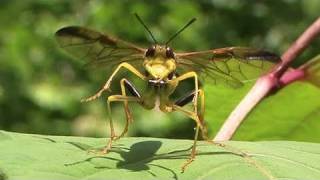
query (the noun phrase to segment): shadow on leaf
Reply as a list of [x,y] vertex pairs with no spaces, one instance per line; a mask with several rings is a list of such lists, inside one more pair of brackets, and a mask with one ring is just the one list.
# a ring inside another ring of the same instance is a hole
[[[152,166],[160,168],[170,172],[173,176],[174,179],[178,179],[176,173],[171,169],[161,166],[162,165],[151,164],[151,162],[157,159],[172,159],[172,157],[164,157],[162,154],[158,155],[156,153],[162,144],[160,141],[144,141],[133,144],[130,148],[117,147],[115,145],[110,151],[110,152],[118,153],[122,159],[118,159],[101,155],[88,158],[84,160],[68,164],[64,164],[67,166],[74,165],[86,162],[90,162],[95,159],[105,159],[117,161],[116,168],[126,169],[132,171],[146,171],[153,176],[158,176],[150,171],[150,166]],[[79,143],[75,143],[67,142],[78,147],[83,150],[89,150],[89,148],[83,148],[83,146],[79,147]],[[95,164],[95,168],[100,169],[114,169],[106,166],[96,166]],[[185,150],[178,150],[181,151],[188,151],[192,148],[189,148]],[[180,158],[185,158],[184,156]],[[166,153],[169,155],[170,153]]]
[[[84,160],[79,161],[64,165],[68,166],[75,165],[87,162],[93,164],[95,168],[100,169],[124,169],[132,171],[146,171],[153,176],[156,177],[158,176],[153,172],[152,172],[150,168],[151,166],[160,168],[167,171],[171,173],[173,179],[178,179],[177,175],[175,171],[171,169],[158,164],[153,163],[153,161],[163,159],[185,159],[189,158],[192,147],[187,148],[160,154],[156,152],[161,148],[162,142],[158,141],[143,141],[134,144],[130,146],[130,148],[119,147],[115,146],[111,149],[109,153],[113,152],[119,154],[121,157],[121,159],[114,158],[107,155],[101,155],[90,157]],[[116,168],[112,167],[102,166],[98,166],[92,161],[95,159],[104,159],[109,160],[116,161]],[[209,155],[216,154],[214,155],[225,154],[235,154],[231,152],[199,152],[197,156],[205,155]],[[73,145],[83,150],[87,151],[91,148],[87,145],[83,146],[82,144],[80,147],[79,143],[69,142],[68,143]]]

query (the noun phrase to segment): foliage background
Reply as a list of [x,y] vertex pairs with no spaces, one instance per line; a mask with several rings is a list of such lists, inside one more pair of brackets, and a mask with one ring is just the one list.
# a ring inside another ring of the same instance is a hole
[[[105,71],[83,68],[83,62],[74,60],[61,51],[54,39],[54,33],[61,27],[72,25],[79,25],[105,32],[146,47],[150,44],[151,40],[142,27],[136,20],[132,13],[137,12],[151,29],[158,41],[163,42],[190,19],[195,16],[198,20],[171,44],[174,49],[186,51],[208,49],[231,46],[248,46],[267,49],[280,54],[286,50],[289,46],[319,14],[320,1],[314,0],[302,1],[294,0],[272,1],[226,1],[220,0],[200,1],[132,1],[72,0],[68,1],[28,0],[23,1],[13,0],[1,0],[0,6],[0,128],[8,131],[61,135],[75,135],[104,137],[108,135],[108,127],[106,123],[106,103],[103,98],[93,102],[85,104],[79,102],[80,98],[92,95],[104,83],[106,76]],[[261,103],[248,119],[253,123],[242,127],[244,133],[235,135],[237,139],[250,140],[273,139],[282,139],[319,141],[320,134],[312,131],[311,135],[303,135],[291,136],[290,130],[287,134],[277,135],[274,130],[291,125],[292,119],[302,119],[297,123],[313,122],[320,117],[319,109],[320,105],[317,101],[319,90],[312,86],[299,83],[292,85],[291,90],[281,90],[279,95],[267,98],[265,102]],[[129,130],[129,136],[147,136],[177,138],[193,138],[193,122],[177,112],[168,115],[152,111],[146,111],[141,108],[134,106],[134,113],[135,121]],[[207,119],[210,129],[210,134],[214,135],[221,124],[233,108],[250,87],[250,84],[240,89],[233,89],[206,84],[207,100]],[[316,41],[296,60],[295,65],[301,64],[315,55],[319,52],[320,41]],[[116,129],[122,129],[124,119],[122,107],[119,103],[114,109],[113,114],[117,122]],[[303,107],[310,107],[311,117],[295,115],[295,112],[302,111]],[[310,134],[312,128],[319,127],[318,123],[304,128],[304,133]],[[298,96],[296,100],[290,93],[293,88]],[[255,117],[263,120],[263,124],[255,123]],[[281,103],[283,99],[278,99],[284,95],[285,108]],[[273,113],[282,116],[267,116]],[[263,127],[270,127],[266,131]]]

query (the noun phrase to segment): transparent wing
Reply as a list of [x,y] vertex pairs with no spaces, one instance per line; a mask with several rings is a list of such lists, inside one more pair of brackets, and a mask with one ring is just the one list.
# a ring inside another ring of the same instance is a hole
[[66,27],[59,30],[54,34],[56,38],[61,47],[67,51],[70,54],[77,58],[84,59],[88,62],[86,65],[91,66],[99,66],[97,67],[105,66],[112,67],[117,65],[123,62],[131,62],[133,66],[137,60],[142,62],[145,51],[145,49],[136,46],[128,42],[113,38],[107,35],[83,27],[72,26]]
[[273,66],[273,64],[280,61],[280,57],[272,53],[266,51],[243,47],[229,47],[225,48],[217,49],[206,51],[195,52],[185,53],[177,53],[176,56],[178,64],[183,68],[188,71],[194,71],[198,73],[201,78],[213,80],[214,83],[226,83],[233,87],[237,87],[242,86],[244,82],[249,81],[255,79],[268,70]]

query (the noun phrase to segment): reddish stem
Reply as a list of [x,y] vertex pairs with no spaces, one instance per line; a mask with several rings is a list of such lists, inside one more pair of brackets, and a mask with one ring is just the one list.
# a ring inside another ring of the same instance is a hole
[[306,75],[304,70],[302,69],[292,69],[287,71],[281,76],[280,81],[281,86],[284,86],[293,82],[301,79],[305,77],[305,75]]
[[[275,88],[277,88],[281,85],[285,85],[296,80],[301,78],[304,74],[300,71],[302,70],[287,71],[291,63],[298,55],[302,53],[305,48],[320,34],[320,18],[318,18],[290,47],[282,56],[282,61],[273,68],[270,73],[258,79],[256,83],[246,96],[238,105],[230,115],[225,122],[214,139],[214,141],[223,141],[231,139],[233,135],[247,115],[255,106],[259,102],[271,91]],[[263,87],[263,89],[260,88]]]
[[281,58],[282,58],[283,62],[288,64],[295,59],[298,55],[302,53],[304,49],[308,47],[308,46],[320,33],[320,18],[318,18],[297,40],[293,43],[287,51],[283,54]]

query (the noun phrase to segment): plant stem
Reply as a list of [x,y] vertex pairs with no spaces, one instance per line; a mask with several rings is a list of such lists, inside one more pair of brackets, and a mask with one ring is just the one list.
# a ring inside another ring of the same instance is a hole
[[275,66],[269,73],[259,78],[256,83],[249,92],[238,105],[229,116],[219,131],[213,141],[223,141],[230,140],[238,128],[245,118],[254,107],[267,95],[273,90],[301,78],[303,73],[297,71],[294,73],[291,71],[287,71],[291,63],[298,55],[302,53],[305,48],[320,34],[320,18],[318,18],[313,24],[309,26],[307,30],[293,43],[281,57],[282,61]]

